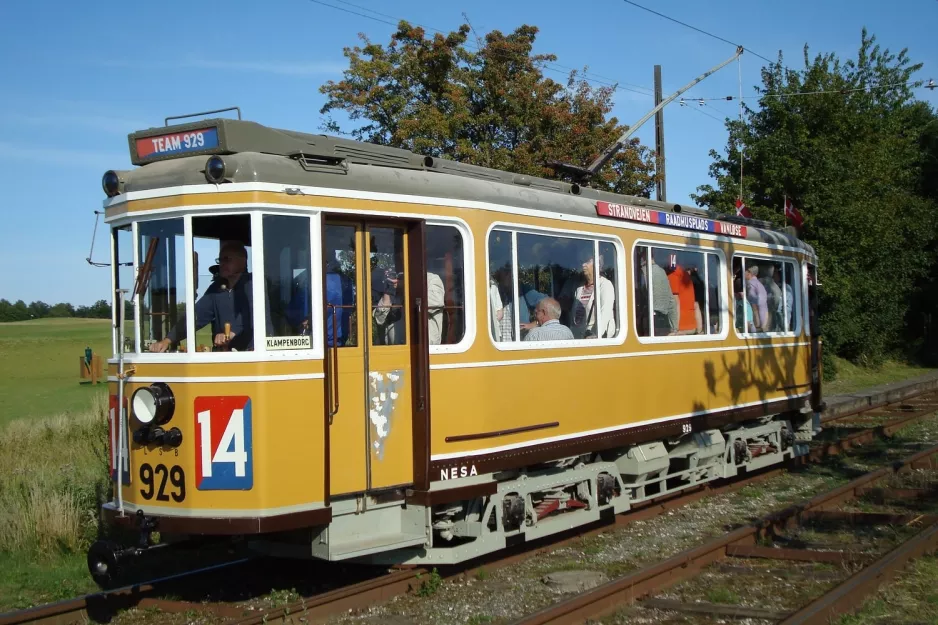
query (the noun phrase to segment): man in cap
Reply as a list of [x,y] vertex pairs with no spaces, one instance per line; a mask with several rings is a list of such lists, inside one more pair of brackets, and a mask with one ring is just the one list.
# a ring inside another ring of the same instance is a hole
[[[214,350],[253,351],[253,289],[252,276],[247,270],[247,252],[242,242],[230,240],[222,243],[217,261],[219,267],[217,276],[195,304],[195,330],[211,324]],[[184,318],[161,340],[150,345],[150,352],[162,353],[186,338],[186,324]],[[229,324],[227,334],[225,324]]]

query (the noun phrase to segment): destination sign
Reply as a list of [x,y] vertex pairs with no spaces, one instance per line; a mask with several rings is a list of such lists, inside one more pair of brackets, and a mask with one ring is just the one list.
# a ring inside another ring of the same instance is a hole
[[144,159],[152,157],[171,156],[193,152],[197,152],[218,147],[218,133],[215,127],[200,129],[142,138],[137,138],[135,144],[138,159]]
[[606,217],[683,229],[744,238],[747,234],[747,226],[714,220],[692,215],[662,211],[630,205],[598,201],[596,205],[597,214]]

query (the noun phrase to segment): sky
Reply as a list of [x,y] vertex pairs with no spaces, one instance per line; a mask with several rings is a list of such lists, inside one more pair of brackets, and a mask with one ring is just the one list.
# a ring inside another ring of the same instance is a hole
[[[101,175],[108,169],[130,169],[127,135],[135,130],[163,125],[163,117],[239,105],[245,118],[267,125],[315,133],[322,132],[320,85],[340,78],[347,65],[342,48],[359,44],[359,34],[386,45],[398,19],[449,33],[468,17],[476,32],[511,31],[523,23],[539,27],[535,52],[557,54],[558,60],[545,74],[562,81],[570,68],[587,68],[595,81],[619,83],[613,113],[621,123],[632,124],[652,108],[653,65],[661,65],[666,96],[734,53],[731,46],[617,0],[595,0],[588,6],[552,0],[474,1],[269,0],[262,2],[228,0],[217,7],[175,0],[141,3],[0,0],[0,289],[0,299],[88,304],[110,298],[108,270],[87,265],[96,211],[102,207]],[[791,0],[785,3],[735,0],[642,0],[638,3],[739,44],[773,60],[781,50],[787,66],[799,68],[805,43],[815,52],[832,52],[843,58],[855,57],[864,25],[892,52],[908,47],[911,60],[925,64],[917,78],[938,80],[938,1],[930,0]],[[724,150],[727,138],[723,118],[739,114],[736,101],[680,106],[676,101],[665,109],[667,200],[691,204],[690,194],[709,181],[710,149]],[[683,95],[684,99],[738,95],[741,76],[744,95],[752,95],[764,62],[749,53]],[[107,260],[106,228],[99,223],[93,260]],[[636,134],[647,145],[654,147],[654,123],[649,121]],[[916,95],[938,107],[938,91],[919,90]]]

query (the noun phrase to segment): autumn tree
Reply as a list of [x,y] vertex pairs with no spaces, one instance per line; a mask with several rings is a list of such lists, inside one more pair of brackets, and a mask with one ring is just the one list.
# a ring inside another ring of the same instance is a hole
[[[564,85],[544,76],[545,66],[557,59],[553,54],[534,54],[533,48],[538,28],[524,25],[507,35],[495,30],[478,40],[468,24],[451,33],[428,37],[424,30],[402,21],[386,47],[372,42],[362,34],[363,45],[343,50],[350,64],[341,81],[329,81],[319,89],[328,98],[320,113],[326,115],[342,111],[351,123],[346,127],[329,116],[324,125],[327,132],[349,135],[356,139],[411,150],[417,153],[539,177],[556,177],[546,162],[556,160],[585,166],[628,129],[610,116],[614,87],[593,87],[572,71]],[[654,184],[654,166],[651,151],[634,138],[601,172],[595,186],[617,192],[648,196]],[[477,46],[472,49],[466,43],[472,34]]]
[[818,251],[822,284],[821,300],[826,349],[855,361],[876,362],[905,343],[904,329],[918,285],[935,260],[936,237],[934,192],[924,168],[936,169],[924,146],[933,139],[935,112],[914,97],[912,78],[921,65],[911,63],[905,50],[896,55],[880,48],[864,29],[857,58],[843,61],[833,53],[811,56],[806,45],[802,69],[786,69],[781,62],[763,68],[758,104],[745,109],[744,119],[727,121],[729,136],[725,155],[712,151],[711,175],[716,184],[700,186],[696,202],[717,211],[730,212],[739,193],[740,146],[744,160],[743,198],[757,217],[783,225],[783,196],[791,198],[806,218],[805,237]]

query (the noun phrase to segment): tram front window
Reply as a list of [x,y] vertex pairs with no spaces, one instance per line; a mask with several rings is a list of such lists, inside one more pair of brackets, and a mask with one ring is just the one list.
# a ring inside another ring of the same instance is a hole
[[250,215],[222,215],[205,217],[194,217],[192,221],[194,282],[197,294],[194,314],[195,320],[195,338],[194,351],[204,352],[249,351],[254,349],[253,268]]
[[[184,222],[183,218],[139,222],[138,227],[138,290],[137,303],[139,318],[138,338],[141,351],[155,353],[249,351],[254,349],[254,323],[250,217],[246,215],[222,215],[192,218],[192,275],[189,282],[193,297],[187,297]],[[188,336],[190,315],[195,329],[195,339]]]
[[[184,231],[183,218],[141,222],[138,226],[138,271],[136,283],[139,317],[138,338],[141,349],[147,351],[158,345],[167,344],[174,328],[185,318],[186,303],[184,246]],[[184,351],[184,342],[178,350]]]

